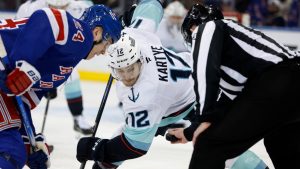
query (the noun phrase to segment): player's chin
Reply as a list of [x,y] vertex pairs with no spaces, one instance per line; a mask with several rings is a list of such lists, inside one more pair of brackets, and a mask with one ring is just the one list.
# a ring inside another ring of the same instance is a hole
[[123,84],[128,87],[130,87],[134,85],[136,81],[135,79],[131,79],[133,80],[129,80],[123,81]]

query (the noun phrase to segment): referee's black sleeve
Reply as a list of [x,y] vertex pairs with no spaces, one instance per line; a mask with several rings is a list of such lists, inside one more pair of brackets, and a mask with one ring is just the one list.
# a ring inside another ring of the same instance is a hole
[[192,52],[194,61],[193,66],[193,73],[192,75],[196,85],[194,86],[197,102],[199,103],[196,112],[200,115],[199,122],[207,121],[212,122],[222,118],[222,117],[231,106],[233,102],[243,91],[249,79],[256,77],[266,70],[282,62],[288,62],[291,60],[300,59],[299,51],[292,51],[283,45],[259,31],[239,24],[231,20],[222,19],[224,20],[211,21],[199,26],[196,36],[193,41],[193,48]]

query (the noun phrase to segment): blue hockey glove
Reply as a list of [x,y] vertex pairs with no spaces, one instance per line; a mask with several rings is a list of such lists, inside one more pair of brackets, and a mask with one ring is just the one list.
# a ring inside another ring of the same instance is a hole
[[77,152],[76,157],[79,162],[84,162],[88,160],[101,161],[103,161],[104,153],[104,146],[108,139],[103,139],[95,137],[85,137],[80,139],[77,145]]
[[48,162],[48,156],[42,151],[44,150],[38,150],[38,151],[33,153],[29,155],[27,164],[30,169],[46,169],[48,168],[46,164],[47,160]]
[[36,146],[38,150],[36,152],[32,152],[31,146],[29,143],[28,137],[26,136],[22,136],[28,155],[27,164],[30,169],[45,169],[50,167],[50,155],[48,147],[48,145],[46,144],[44,136],[41,134],[37,134],[35,137],[36,142]]

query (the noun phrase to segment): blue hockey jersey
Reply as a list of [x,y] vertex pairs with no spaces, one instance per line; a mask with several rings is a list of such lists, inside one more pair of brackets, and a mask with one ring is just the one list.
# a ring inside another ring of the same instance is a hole
[[24,95],[23,100],[31,108],[35,107],[38,102],[49,89],[57,87],[67,80],[73,69],[78,63],[88,55],[93,45],[93,36],[90,27],[85,23],[80,20],[73,17],[66,11],[48,8],[44,8],[33,13],[30,18],[12,19],[0,20],[0,32],[7,54],[4,60],[10,72],[16,67],[16,61],[21,61],[23,60],[34,66],[39,72],[41,76],[40,81],[36,82],[30,91]]

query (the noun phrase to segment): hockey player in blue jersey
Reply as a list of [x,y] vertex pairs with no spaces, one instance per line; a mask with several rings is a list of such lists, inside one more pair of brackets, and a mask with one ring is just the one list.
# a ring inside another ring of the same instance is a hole
[[[81,86],[80,82],[79,75],[77,68],[74,68],[72,73],[63,87],[66,100],[71,114],[72,114],[74,123],[73,128],[76,131],[81,133],[85,135],[91,135],[93,132],[93,128],[86,119],[83,113],[84,109],[83,105],[83,100]],[[20,6],[16,14],[16,18],[21,18],[28,17],[35,11],[39,9],[50,7],[51,8],[61,9],[65,10],[71,14],[74,18],[80,18],[84,11],[89,7],[93,5],[91,1],[85,1],[63,0],[28,0]],[[56,97],[57,93],[57,89],[54,89],[48,93],[48,99],[52,99]]]
[[[0,85],[0,152],[0,168],[10,169],[23,168],[27,160],[30,168],[37,168],[41,169],[49,167],[49,155],[42,137],[37,134],[37,147],[39,150],[27,156],[21,135],[26,133],[21,129],[22,125],[15,100],[15,95],[21,96],[28,114],[30,117],[30,109],[33,109],[48,90],[57,87],[66,81],[75,66],[83,59],[90,59],[96,55],[104,54],[107,47],[118,40],[120,36],[121,26],[114,13],[108,8],[103,5],[96,5],[87,9],[80,19],[76,19],[66,12],[61,10],[46,8],[34,12],[30,18],[12,19],[1,20],[0,27],[1,42],[0,45],[1,60]],[[34,130],[33,123],[31,128]]]

